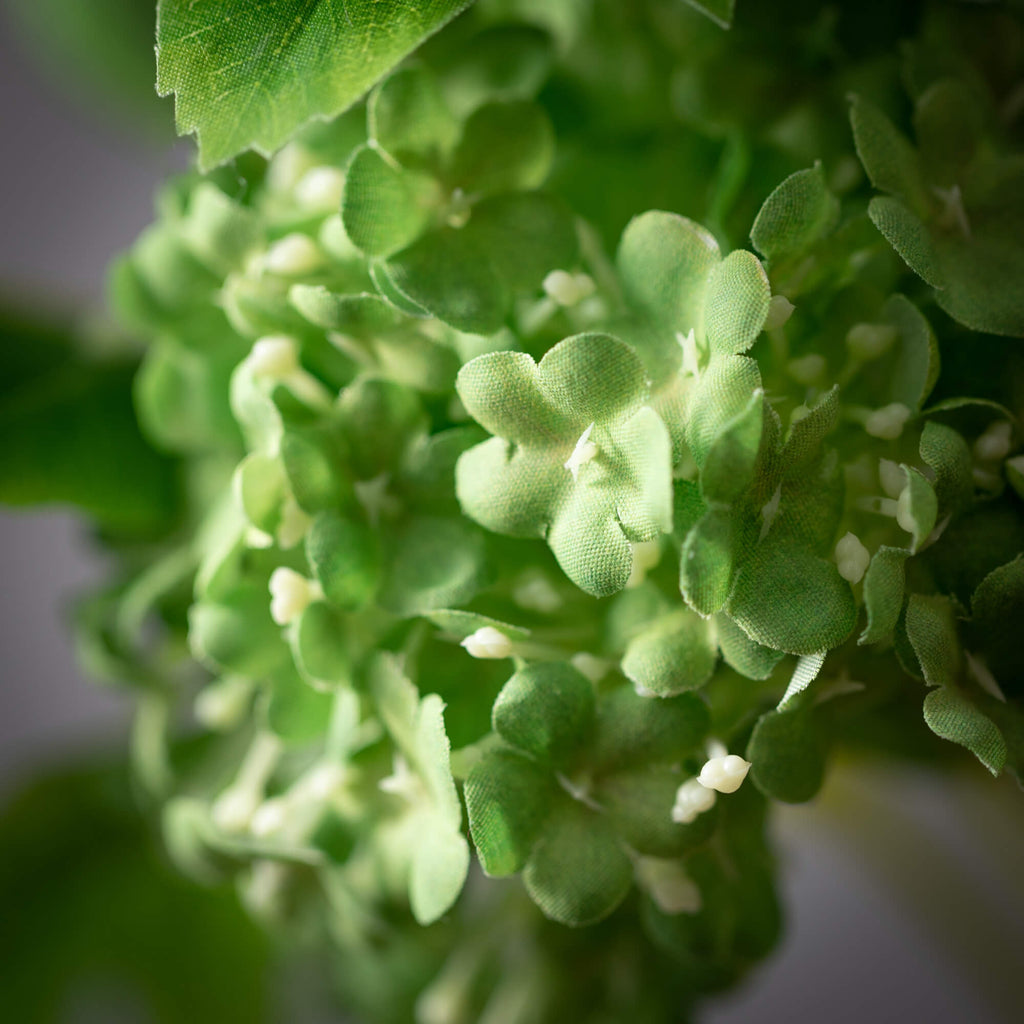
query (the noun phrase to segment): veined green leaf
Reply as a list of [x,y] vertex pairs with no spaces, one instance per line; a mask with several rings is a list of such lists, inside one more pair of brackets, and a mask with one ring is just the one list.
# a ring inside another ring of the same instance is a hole
[[771,298],[771,288],[765,271],[757,257],[744,250],[735,250],[713,268],[709,275],[704,317],[707,343],[712,354],[725,355],[737,355],[746,351],[754,344],[763,326]]
[[924,718],[930,729],[939,737],[959,744],[972,752],[994,776],[998,776],[1006,763],[1008,753],[1006,741],[997,726],[965,696],[959,691],[945,684],[927,693],[924,704]]
[[868,622],[858,640],[859,644],[876,643],[888,639],[895,628],[903,604],[905,581],[905,563],[908,553],[905,549],[886,546],[881,546],[873,556],[864,577],[863,598]]
[[778,185],[765,201],[757,214],[750,236],[754,247],[769,260],[804,253],[835,227],[839,216],[839,201],[827,188],[823,167],[819,162],[812,168],[795,172]]
[[906,633],[917,659],[926,682],[932,686],[954,685],[959,674],[961,662],[961,651],[954,609],[950,599],[942,595],[930,595],[912,594],[907,607],[905,625]]

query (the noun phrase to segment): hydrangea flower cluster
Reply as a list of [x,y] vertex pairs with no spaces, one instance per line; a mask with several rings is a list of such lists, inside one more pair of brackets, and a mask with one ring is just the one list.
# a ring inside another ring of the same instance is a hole
[[[919,153],[867,98],[853,98],[847,139],[761,192],[744,228],[753,248],[729,248],[725,226],[743,216],[743,175],[725,161],[708,228],[674,211],[634,212],[615,243],[571,208],[575,138],[552,127],[560,90],[585,89],[591,57],[533,24],[484,25],[474,45],[505,57],[499,68],[439,50],[390,74],[353,113],[305,132],[268,162],[254,158],[173,183],[160,198],[160,217],[113,271],[119,312],[150,340],[135,394],[149,436],[180,456],[185,522],[143,573],[92,608],[93,650],[144,689],[136,752],[142,775],[163,804],[167,844],[180,864],[203,879],[234,875],[254,912],[330,939],[344,950],[349,998],[375,1020],[438,1020],[552,1020],[567,1000],[652,1020],[735,977],[772,947],[780,925],[765,829],[766,799],[800,803],[819,790],[829,744],[855,737],[864,720],[919,721],[969,750],[993,772],[1024,772],[1024,661],[1012,627],[1024,614],[1024,500],[1017,343],[1024,334],[1015,211],[1024,192],[1020,161],[977,114],[980,85],[942,74],[914,97]],[[167,748],[168,723],[186,699],[201,737],[184,755]],[[139,626],[154,612],[163,629],[144,650]],[[1006,371],[1002,402],[977,380]],[[676,99],[685,112],[696,86],[680,76]]]

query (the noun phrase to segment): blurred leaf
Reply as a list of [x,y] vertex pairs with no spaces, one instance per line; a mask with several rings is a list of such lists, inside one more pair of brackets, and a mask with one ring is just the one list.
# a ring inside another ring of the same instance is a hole
[[415,2],[351,0],[338,11],[333,2],[292,0],[268,8],[231,0],[159,0],[157,22],[157,88],[161,95],[176,93],[176,118],[179,134],[197,133],[200,166],[206,170],[251,147],[267,156],[281,146],[301,126],[316,116],[332,117],[342,112],[408,53],[468,5],[468,0],[419,0]]
[[631,641],[622,660],[622,671],[636,686],[658,697],[670,697],[687,690],[699,689],[711,676],[717,660],[717,653],[706,622],[690,610],[685,609],[653,623]]

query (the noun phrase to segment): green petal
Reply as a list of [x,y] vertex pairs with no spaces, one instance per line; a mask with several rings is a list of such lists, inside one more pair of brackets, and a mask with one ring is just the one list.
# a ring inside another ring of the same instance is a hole
[[289,743],[307,744],[324,736],[329,726],[333,703],[333,695],[313,688],[300,677],[292,665],[288,664],[277,670],[270,679],[269,698],[266,707],[267,726],[278,736]]
[[791,423],[782,451],[782,459],[785,475],[789,477],[799,476],[805,473],[810,462],[821,455],[823,439],[836,427],[839,417],[839,386],[835,386],[819,398],[807,414]]
[[470,772],[464,788],[470,830],[484,873],[491,877],[506,877],[522,869],[539,835],[547,817],[553,794],[551,777],[534,762],[513,751],[498,750],[479,761]]
[[510,744],[542,760],[563,760],[571,755],[592,727],[594,714],[594,697],[592,685],[582,674],[566,663],[548,662],[528,666],[515,674],[503,688],[494,704],[492,718],[495,731]]
[[730,615],[753,640],[771,648],[797,654],[812,654],[838,646],[850,634],[856,622],[856,607],[850,586],[839,574],[835,565],[792,543],[774,542],[769,538],[755,549],[754,555],[740,570],[728,609]]
[[233,477],[233,487],[247,520],[256,528],[268,533],[273,533],[280,518],[280,506],[285,494],[286,483],[284,471],[280,460],[262,453],[252,453],[240,462]]
[[698,689],[711,678],[717,659],[717,651],[706,622],[689,610],[684,610],[658,621],[634,638],[629,645],[622,661],[622,671],[635,685],[659,697],[673,696],[684,691]]
[[735,355],[744,352],[753,345],[762,329],[771,298],[771,288],[766,274],[759,260],[753,254],[743,250],[736,250],[712,269],[709,276],[705,310],[706,337],[712,354]]
[[250,678],[259,678],[273,671],[287,660],[287,653],[279,629],[270,617],[270,596],[265,587],[253,583],[237,585],[214,601],[199,601],[189,609],[189,642],[196,657],[202,661]]
[[822,165],[819,161],[813,168],[798,171],[786,178],[766,199],[758,213],[750,233],[752,244],[763,255],[770,260],[803,254],[835,227],[839,217],[839,202],[827,187]]
[[576,805],[567,802],[551,814],[543,834],[528,860],[523,875],[526,889],[531,898],[548,918],[570,927],[581,927],[592,924],[608,916],[624,899],[632,884],[632,867],[629,859],[604,819]]

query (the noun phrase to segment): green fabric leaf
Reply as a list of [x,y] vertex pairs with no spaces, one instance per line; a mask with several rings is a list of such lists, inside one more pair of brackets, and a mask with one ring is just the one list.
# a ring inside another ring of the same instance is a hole
[[969,447],[961,434],[952,428],[934,421],[930,421],[925,424],[920,441],[920,453],[922,460],[935,472],[935,491],[939,510],[943,513],[958,513],[971,503],[974,489],[972,473],[973,461]]
[[629,847],[642,855],[667,858],[677,857],[706,841],[714,831],[717,823],[715,814],[702,813],[690,825],[673,822],[672,813],[677,791],[683,779],[677,772],[664,768],[622,772],[602,778],[595,790],[595,797],[608,814],[611,826]]
[[823,167],[819,161],[814,167],[793,173],[774,189],[760,208],[749,235],[755,248],[769,260],[799,255],[807,251],[834,228],[839,219],[839,202],[826,185]]
[[746,532],[735,514],[728,510],[711,510],[691,529],[683,544],[680,559],[680,590],[688,605],[699,614],[706,616],[720,611],[728,600],[736,569],[746,554],[747,541]]
[[777,707],[777,711],[784,712],[800,705],[800,696],[817,677],[824,663],[827,651],[802,656],[797,662],[786,690]]
[[720,250],[714,238],[707,230],[685,217],[660,211],[650,211],[633,218],[623,232],[616,259],[617,266],[624,290],[631,303],[668,329],[686,334],[691,328],[701,337],[704,327],[703,310],[709,275],[720,259]]
[[348,441],[348,457],[356,477],[361,480],[374,480],[383,472],[397,470],[411,442],[426,430],[428,421],[419,398],[410,388],[379,379],[362,378],[343,391],[336,406]]
[[825,748],[811,712],[787,712],[771,711],[762,716],[755,726],[746,750],[746,759],[751,762],[750,775],[753,782],[766,796],[787,803],[800,803],[808,801],[817,793],[823,780]]
[[775,543],[793,543],[823,557],[833,556],[837,531],[844,511],[845,489],[845,478],[842,465],[835,450],[827,449],[817,462],[804,467],[801,473],[787,476],[781,487],[778,509],[771,523],[770,539]]
[[224,274],[243,267],[248,258],[264,240],[259,220],[254,212],[233,201],[212,183],[202,182],[191,193],[188,212],[179,228],[181,239],[197,259],[215,273]]
[[745,250],[735,250],[713,268],[709,274],[705,310],[705,327],[707,341],[712,355],[737,355],[744,352],[753,345],[761,331],[771,299],[771,290],[767,275],[757,257]]
[[956,689],[945,685],[927,693],[924,703],[924,718],[930,729],[939,737],[956,743],[971,751],[994,776],[998,776],[1005,765],[1008,754],[1006,741],[997,726],[966,697]]
[[341,208],[342,223],[350,240],[369,257],[386,257],[404,248],[416,239],[427,225],[440,198],[437,185],[430,178],[399,168],[374,147],[363,146],[355,152],[347,168]]
[[903,520],[912,524],[912,539],[911,552],[916,553],[934,529],[938,512],[938,504],[934,489],[920,471],[913,467],[903,465],[907,478],[907,485],[900,498],[901,505],[905,510],[900,523],[905,526]]
[[353,611],[364,607],[372,601],[378,587],[381,557],[376,536],[367,526],[330,511],[323,511],[315,517],[306,536],[305,549],[308,561],[328,601],[343,610]]
[[[176,120],[179,133],[197,133],[201,168],[209,169],[251,146],[266,155],[281,146],[297,128],[314,117],[335,117],[421,42],[467,6],[466,0],[419,0],[413,3],[386,0],[385,4],[353,0],[338,8],[332,0],[291,0],[267,8],[233,0],[159,0],[157,18],[157,88],[160,95],[176,94]],[[253,51],[253,40],[260,40],[259,50]]]
[[388,541],[388,561],[378,599],[382,607],[402,615],[411,615],[466,603],[475,595],[485,581],[484,540],[480,532],[454,519],[414,517]]
[[434,163],[454,146],[459,126],[448,109],[435,77],[422,66],[406,66],[395,71],[376,87],[369,96],[367,107],[368,134],[376,145],[400,162],[414,157]]
[[251,453],[237,466],[233,479],[233,488],[248,521],[258,529],[271,534],[275,531],[280,519],[280,507],[286,491],[286,480],[281,461],[263,453]]
[[926,682],[932,686],[954,685],[959,674],[961,661],[961,652],[955,613],[951,600],[943,595],[930,595],[912,594],[907,605],[905,624],[906,633],[917,659]]
[[238,585],[214,601],[200,601],[192,605],[189,611],[189,641],[195,655],[200,660],[241,675],[256,678],[269,674],[287,660],[287,649],[282,641],[279,628],[270,617],[270,598],[265,586],[247,583]]
[[534,762],[513,751],[498,750],[485,757],[474,766],[466,780],[464,790],[470,830],[484,873],[491,877],[506,877],[522,869],[544,825],[554,792],[551,777]]
[[878,643],[889,639],[895,628],[903,605],[905,581],[905,563],[908,553],[905,549],[881,545],[872,558],[863,580],[863,597],[867,618],[866,626],[858,639],[859,644]]
[[417,924],[428,925],[436,921],[448,911],[461,893],[469,870],[470,854],[468,843],[462,834],[445,828],[444,822],[431,815],[423,815],[423,819],[416,831],[416,841],[412,848],[409,884],[410,907]]
[[926,282],[936,288],[945,288],[947,281],[938,253],[923,221],[900,201],[889,196],[878,196],[870,201],[868,211],[871,220],[908,266]]
[[940,370],[939,350],[935,336],[928,322],[913,303],[903,295],[892,295],[882,309],[882,319],[896,328],[899,334],[894,350],[894,360],[888,375],[891,382],[890,399],[914,411],[920,410],[937,381]]
[[509,300],[506,290],[486,252],[472,236],[464,231],[445,227],[428,234],[394,256],[387,262],[387,272],[394,285],[401,294],[439,319],[462,331],[489,335],[501,327]]
[[339,294],[319,285],[294,284],[289,291],[289,301],[310,322],[321,327],[356,337],[372,336],[377,333],[395,330],[403,326],[404,320],[383,298],[369,293],[351,294]]
[[718,644],[725,662],[739,674],[749,679],[764,680],[770,677],[779,661],[784,657],[784,653],[764,646],[750,639],[747,635],[728,615],[718,614],[715,618],[715,627]]
[[735,5],[735,0],[684,0],[687,4],[708,17],[723,29],[731,28]]
[[761,374],[754,359],[739,355],[714,357],[700,377],[691,399],[686,426],[686,442],[698,466],[702,467],[712,444],[724,427],[746,409],[755,391],[761,387]]
[[354,503],[354,491],[342,464],[342,451],[337,431],[329,427],[304,430],[285,430],[282,436],[280,447],[280,461],[283,466],[288,485],[298,505],[307,513],[312,515],[325,510],[350,508]]
[[806,474],[809,463],[821,455],[823,439],[837,426],[839,418],[839,391],[837,385],[819,397],[816,403],[801,417],[792,420],[783,448],[781,456],[785,474],[789,479]]
[[305,745],[324,736],[329,726],[333,705],[333,694],[315,689],[302,679],[290,662],[275,670],[269,681],[268,701],[265,708],[266,722],[269,729],[288,744]]
[[488,103],[474,111],[464,125],[462,136],[455,150],[447,176],[453,184],[469,195],[488,195],[504,192],[535,189],[543,184],[548,175],[554,154],[554,131],[543,109],[530,102]]
[[594,712],[594,695],[591,683],[572,666],[561,662],[544,662],[530,665],[516,673],[503,688],[493,706],[492,719],[495,731],[507,742],[539,759],[560,761],[570,756],[587,735],[593,724]]
[[338,685],[350,682],[352,669],[352,655],[344,618],[337,610],[325,602],[315,600],[301,614],[295,624],[290,641],[296,666],[303,677],[312,684]]
[[659,699],[638,696],[631,686],[620,686],[600,696],[592,742],[588,745],[588,762],[598,771],[644,765],[673,764],[690,755],[706,736],[710,726],[710,718],[706,704],[695,694],[685,693],[675,697]]
[[698,689],[711,678],[717,659],[717,651],[706,622],[689,610],[683,610],[675,614],[664,617],[636,636],[630,643],[622,660],[622,672],[637,686],[651,694],[661,697],[673,696],[684,691]]
[[1024,555],[991,571],[980,583],[972,596],[971,605],[973,620],[970,628],[973,641],[978,644],[988,667],[1000,682],[1011,688],[1024,678],[1024,650],[1018,632],[1019,623],[1024,622]]
[[909,141],[876,106],[859,97],[852,97],[850,115],[857,153],[873,185],[877,188],[903,200],[920,216],[928,209],[927,189],[917,153]]
[[753,480],[758,464],[764,418],[763,405],[763,393],[755,391],[747,405],[735,419],[723,426],[708,450],[700,476],[701,493],[706,504],[731,504],[745,495]]
[[775,649],[797,654],[812,654],[838,646],[850,634],[856,622],[856,607],[850,586],[839,574],[835,564],[791,543],[773,541],[770,537],[755,549],[753,556],[740,570],[727,611],[753,641]]
[[523,878],[528,895],[548,918],[571,927],[581,927],[595,923],[610,914],[626,896],[632,883],[632,864],[605,819],[572,803],[566,802],[561,806],[553,809],[543,835],[535,847],[524,869]]

